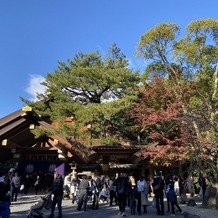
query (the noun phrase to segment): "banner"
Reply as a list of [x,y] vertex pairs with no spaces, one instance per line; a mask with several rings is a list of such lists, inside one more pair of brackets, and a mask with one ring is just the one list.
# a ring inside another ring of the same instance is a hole
[[[41,172],[47,174],[53,175],[56,168],[63,168],[63,166],[60,166],[64,163],[59,161],[46,162],[40,161],[41,162],[33,161],[22,161],[24,162],[19,162],[18,167],[18,171],[20,175],[24,175],[33,174]],[[63,169],[60,169],[60,173],[61,171],[62,173]],[[64,165],[64,171],[65,171],[65,163]]]
[[59,175],[64,176],[65,172],[65,163],[62,164],[55,169],[55,170]]

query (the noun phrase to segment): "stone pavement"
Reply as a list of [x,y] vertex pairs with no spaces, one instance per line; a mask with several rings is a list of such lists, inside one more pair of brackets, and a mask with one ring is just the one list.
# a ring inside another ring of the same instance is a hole
[[[71,200],[63,200],[63,218],[68,218],[72,217],[81,218],[91,218],[89,217],[96,218],[115,218],[122,217],[118,213],[118,206],[109,206],[108,203],[99,203],[99,209],[95,210],[89,209],[89,202],[86,211],[76,211],[76,204],[72,205]],[[17,202],[12,202],[11,207],[11,218],[23,218],[27,217],[27,212],[31,209],[29,208],[40,200],[40,196],[44,195],[38,195],[36,196],[32,194],[24,195],[20,195]],[[198,205],[194,207],[187,206],[181,203],[180,206],[184,212],[184,216],[177,213],[175,217],[200,218],[218,218],[218,210],[209,209],[201,208],[198,201]],[[128,217],[134,218],[139,217],[156,218],[161,216],[156,215],[156,209],[151,206],[148,206],[148,214],[142,214],[140,217],[138,214],[132,215],[130,213],[130,209],[126,207],[126,213]],[[45,218],[48,216],[50,211],[43,209],[42,211]],[[171,217],[171,213],[166,213],[164,217],[167,218]],[[148,201],[152,202],[152,196]],[[55,212],[57,216],[57,207]]]

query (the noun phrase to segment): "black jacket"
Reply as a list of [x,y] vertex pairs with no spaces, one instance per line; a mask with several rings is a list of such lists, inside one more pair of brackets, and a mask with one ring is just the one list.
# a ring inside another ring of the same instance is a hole
[[129,191],[131,187],[131,185],[129,181],[128,177],[119,177],[114,181],[113,185],[117,186],[116,187],[116,191],[117,191],[123,187],[124,191],[125,194],[126,192],[126,195]]
[[153,182],[152,185],[153,187],[159,184],[160,184],[159,188],[158,189],[154,191],[154,194],[158,194],[162,195],[164,190],[165,184],[164,180],[161,179],[161,177],[155,177]]
[[48,191],[52,193],[52,195],[53,193],[55,197],[60,196],[64,195],[63,194],[63,181],[61,176],[59,176],[59,177],[55,179],[52,185],[52,186]]
[[5,201],[6,199],[7,188],[4,182],[0,182],[0,201]]

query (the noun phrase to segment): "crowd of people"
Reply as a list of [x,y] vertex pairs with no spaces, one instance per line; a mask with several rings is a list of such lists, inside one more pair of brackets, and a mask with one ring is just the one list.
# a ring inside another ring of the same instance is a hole
[[[5,218],[11,217],[10,216],[10,205],[14,202],[18,201],[18,195],[23,194],[27,195],[29,192],[29,188],[33,188],[35,192],[36,196],[41,190],[45,190],[45,186],[44,188],[45,183],[43,184],[39,175],[28,175],[21,177],[15,168],[12,168],[7,172],[1,168],[0,172],[0,217]],[[52,177],[54,176],[49,176]]]
[[[87,211],[87,202],[90,201],[91,203],[90,209],[99,209],[99,202],[107,202],[111,207],[114,203],[118,208],[118,214],[121,216],[126,216],[126,207],[130,208],[132,214],[138,213],[139,215],[148,213],[147,206],[152,203],[148,201],[148,197],[153,193],[154,197],[155,207],[157,211],[157,215],[164,215],[165,211],[164,204],[164,197],[166,197],[168,205],[168,210],[173,217],[175,214],[175,208],[176,206],[180,213],[183,213],[177,201],[177,196],[179,196],[182,204],[182,197],[183,191],[180,191],[180,188],[184,190],[184,180],[182,184],[177,177],[169,177],[164,179],[158,171],[155,176],[151,181],[143,175],[139,175],[139,178],[134,178],[131,174],[130,176],[125,173],[121,173],[117,174],[113,177],[103,176],[102,177],[95,175],[91,176],[83,175],[81,179],[75,178],[77,177],[72,178],[71,174],[66,175],[64,181],[63,189],[63,193],[64,193],[66,189],[68,194],[71,198],[73,204],[77,203],[77,210],[80,211],[82,210]],[[68,196],[63,194],[63,197]],[[53,211],[51,216],[53,218]]]
[[[188,200],[184,197],[188,188],[191,196],[195,193],[193,186],[193,179],[189,175],[185,180],[171,175],[164,178],[160,172],[156,172],[155,178],[150,179],[144,175],[138,175],[138,177],[124,173],[118,173],[113,176],[99,176],[94,174],[93,176],[84,175],[80,178],[74,174],[69,173],[64,176],[54,172],[53,182],[47,190],[42,189],[42,183],[39,174],[32,183],[36,194],[38,194],[40,190],[53,196],[51,206],[51,212],[49,218],[53,218],[54,216],[56,205],[58,209],[58,217],[62,218],[62,202],[64,198],[71,199],[72,204],[76,204],[77,211],[87,210],[87,203],[91,202],[89,209],[95,210],[99,208],[99,202],[108,203],[108,206],[117,205],[119,216],[126,216],[126,207],[130,207],[131,214],[145,214],[149,213],[147,206],[152,204],[157,209],[157,215],[164,215],[166,211],[171,213],[173,217],[175,214],[175,206],[181,214],[182,212],[177,200],[178,196],[181,204]],[[13,170],[4,175],[0,174],[0,189],[3,190],[0,194],[0,217],[8,218],[10,214],[10,203],[18,200],[18,193],[28,194],[30,183],[28,174],[23,181],[16,171]],[[207,185],[206,182],[206,177],[201,174],[199,176],[198,183],[201,188],[202,198],[204,198]],[[154,197],[153,202],[149,202],[148,197],[153,194]],[[167,211],[164,207],[164,200],[165,196],[167,201]]]

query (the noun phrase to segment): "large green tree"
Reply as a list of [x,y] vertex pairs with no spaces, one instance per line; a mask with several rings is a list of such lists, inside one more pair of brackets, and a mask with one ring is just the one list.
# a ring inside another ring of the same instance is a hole
[[[68,59],[67,63],[60,62],[55,72],[47,74],[46,80],[42,83],[46,88],[46,93],[38,95],[38,102],[30,102],[26,101],[26,103],[34,108],[41,116],[49,116],[51,120],[59,122],[59,131],[69,136],[86,140],[88,144],[98,141],[100,143],[112,144],[131,141],[134,137],[128,127],[129,118],[125,114],[126,108],[128,108],[136,98],[135,86],[139,81],[139,76],[138,71],[133,72],[128,66],[128,62],[125,56],[114,42],[105,57],[98,52],[99,51],[87,54],[80,52],[76,54],[73,60]],[[73,123],[63,126],[63,122],[66,117],[73,117]]]
[[[217,58],[217,48],[213,36],[217,29],[218,23],[215,19],[192,21],[187,27],[187,35],[183,38],[179,39],[179,26],[172,23],[162,23],[151,29],[141,36],[140,40],[137,46],[137,50],[136,55],[142,58],[149,63],[142,77],[146,83],[150,82],[154,80],[154,75],[156,75],[170,81],[170,91],[174,93],[175,99],[182,99],[184,92],[182,86],[194,83],[198,88],[198,92],[182,105],[182,118],[181,122],[186,125],[192,134],[189,143],[190,155],[191,162],[197,167],[203,166],[205,170],[209,165],[210,171],[213,167],[217,152],[217,84],[217,72],[216,68]],[[163,108],[155,108],[157,114],[161,112]],[[149,91],[145,89],[145,92]]]
[[217,112],[218,101],[217,88],[218,74],[216,66],[217,62],[217,54],[218,49],[214,38],[214,34],[218,26],[218,21],[210,18],[208,19],[203,19],[191,22],[186,29],[187,35],[183,38],[175,45],[174,56],[177,61],[183,63],[183,67],[187,69],[192,75],[192,79],[199,88],[199,93],[190,100],[189,110],[184,110],[184,115],[189,117],[198,140],[198,142],[194,148],[198,157],[194,163],[202,170],[210,172],[217,173],[216,160],[218,144],[217,143],[217,132],[218,110]]

